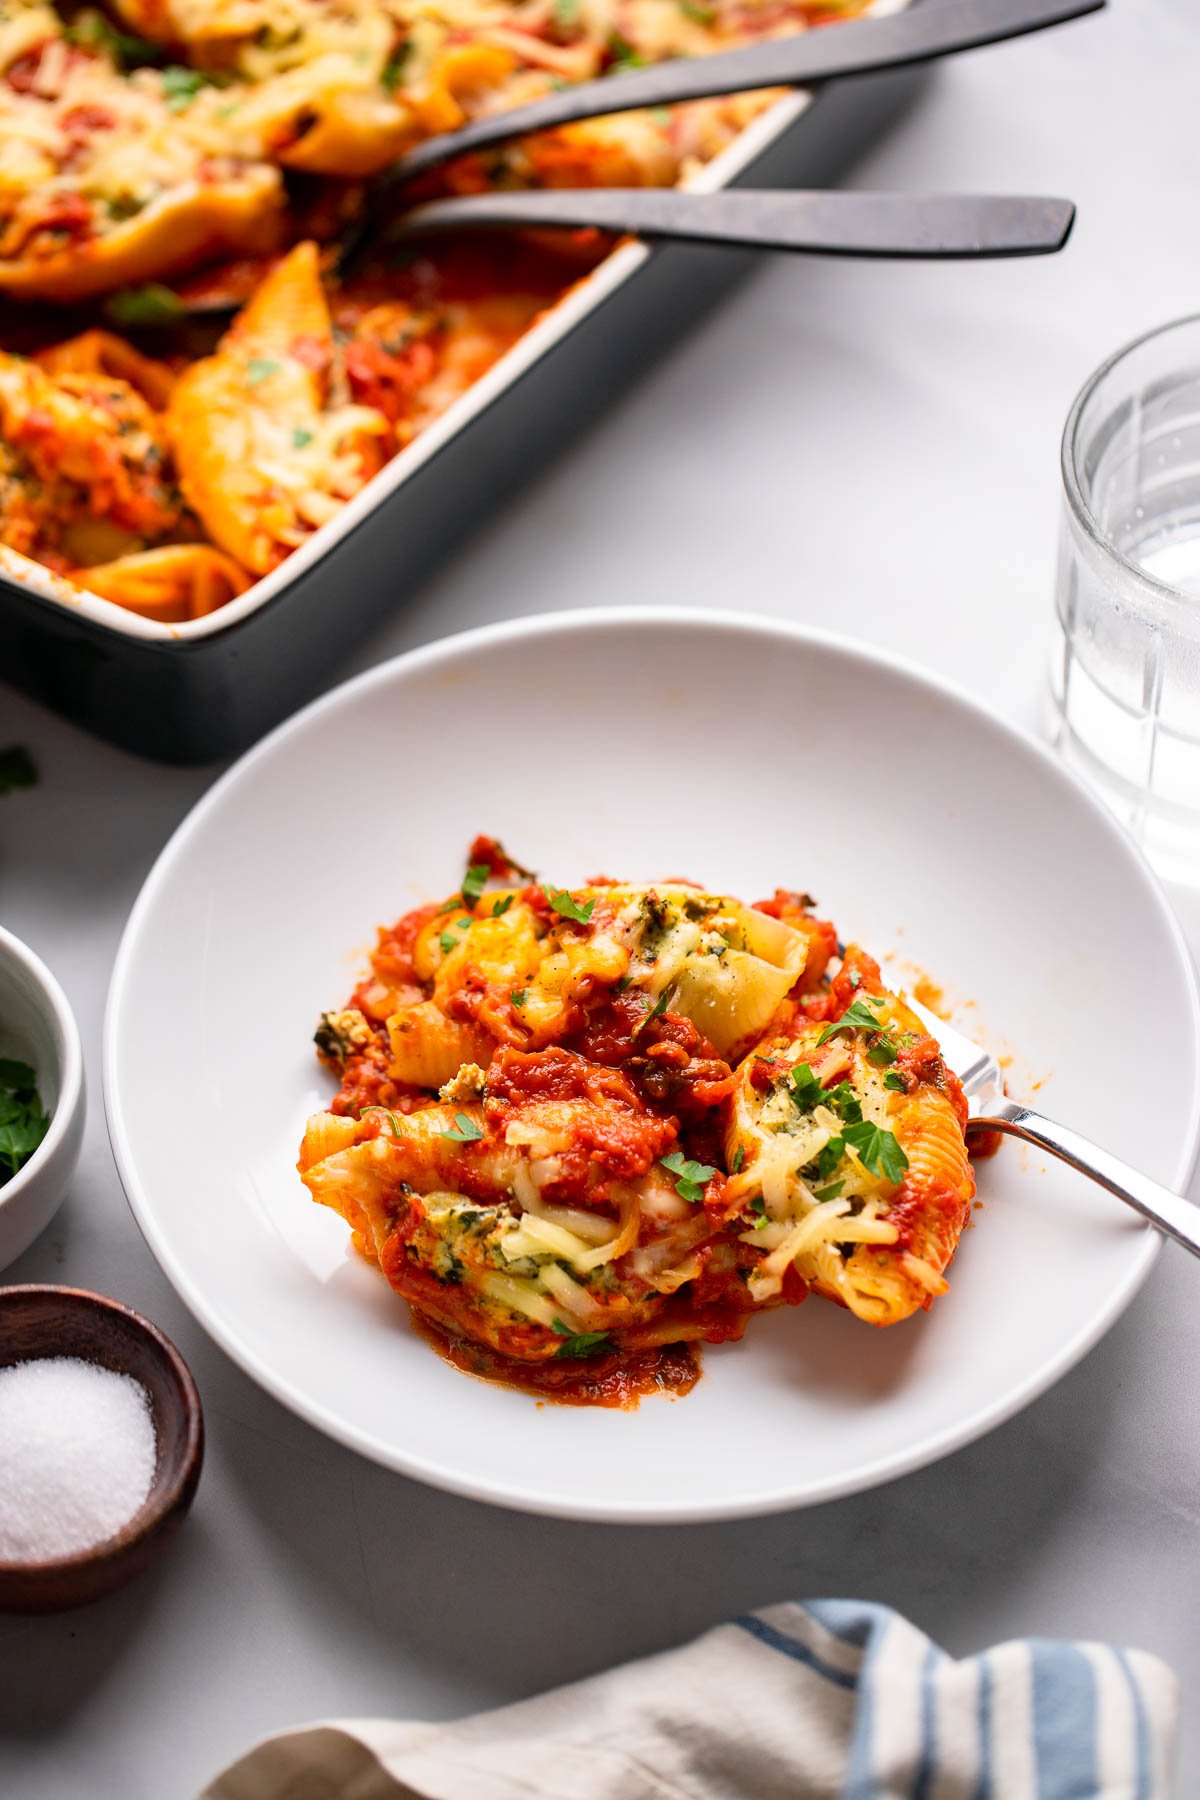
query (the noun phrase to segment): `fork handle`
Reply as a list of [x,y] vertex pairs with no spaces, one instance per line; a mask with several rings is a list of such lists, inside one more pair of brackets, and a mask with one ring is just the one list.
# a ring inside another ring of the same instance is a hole
[[1034,1144],[1092,1179],[1192,1253],[1200,1257],[1200,1208],[1130,1166],[1070,1128],[1016,1102],[1005,1100],[985,1114],[970,1120],[970,1128],[992,1128]]

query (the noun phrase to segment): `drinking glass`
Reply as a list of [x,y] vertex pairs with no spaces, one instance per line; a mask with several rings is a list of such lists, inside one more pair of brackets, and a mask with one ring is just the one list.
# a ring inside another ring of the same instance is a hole
[[1069,413],[1062,445],[1063,504],[1051,667],[1052,737],[1067,762],[1083,775],[1134,835],[1162,876],[1200,887],[1200,315],[1159,328],[1120,350],[1087,381]]

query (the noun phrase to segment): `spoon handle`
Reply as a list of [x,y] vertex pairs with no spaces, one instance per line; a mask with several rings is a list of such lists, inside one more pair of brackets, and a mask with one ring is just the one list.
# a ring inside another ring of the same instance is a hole
[[914,64],[1032,32],[1101,9],[1107,0],[953,0],[942,0],[878,18],[867,17],[706,56],[672,59],[645,69],[612,75],[553,92],[531,103],[474,120],[461,129],[426,139],[393,166],[381,180],[406,180],[453,157],[534,132],[601,115],[769,87],[805,85],[833,78]]
[[667,189],[597,189],[500,192],[434,202],[413,209],[396,222],[397,235],[407,236],[475,228],[544,227],[585,228],[714,244],[854,257],[904,259],[964,259],[1053,253],[1063,246],[1073,224],[1074,205],[1062,199],[1012,196],[913,195],[901,193],[747,190],[698,195]]
[[1016,1102],[1004,1101],[984,1116],[971,1118],[971,1126],[996,1129],[1034,1144],[1098,1183],[1196,1256],[1200,1256],[1200,1207],[1157,1183],[1076,1132]]

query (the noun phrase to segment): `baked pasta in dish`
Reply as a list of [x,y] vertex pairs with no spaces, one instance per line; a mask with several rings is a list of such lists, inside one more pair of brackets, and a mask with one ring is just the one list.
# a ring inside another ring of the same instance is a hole
[[934,1040],[861,947],[843,947],[806,895],[782,891],[754,907],[678,880],[639,887],[603,880],[563,891],[517,867],[494,839],[476,839],[460,891],[381,930],[368,974],[343,1009],[323,1015],[315,1035],[319,1053],[341,1082],[331,1110],[309,1120],[298,1167],[313,1199],[337,1211],[440,1349],[472,1371],[562,1398],[620,1404],[655,1386],[686,1388],[697,1376],[690,1345],[739,1339],[753,1313],[820,1294],[874,1325],[897,1324],[939,1296],[976,1190],[965,1144],[966,1103]]
[[[424,137],[532,99],[553,87],[612,73],[616,102],[621,71],[670,57],[700,55],[860,13],[868,0],[411,0],[120,0],[105,11],[33,0],[0,0],[0,342],[4,390],[0,423],[0,571],[30,557],[78,586],[159,623],[184,623],[224,605],[306,542],[477,379],[612,246],[596,233],[507,235],[380,255],[345,288],[323,266],[323,249],[361,205],[361,183]],[[776,96],[766,91],[590,120],[458,160],[413,188],[413,197],[515,186],[673,185],[724,149]],[[219,304],[239,312],[225,331],[193,312]],[[47,318],[45,303],[70,310],[60,330]]]

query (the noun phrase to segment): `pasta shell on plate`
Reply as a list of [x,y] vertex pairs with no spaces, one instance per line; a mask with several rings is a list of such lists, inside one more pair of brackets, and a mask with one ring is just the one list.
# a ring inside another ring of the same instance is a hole
[[792,1266],[809,1286],[873,1324],[890,1325],[929,1305],[946,1287],[944,1273],[967,1222],[975,1187],[965,1143],[966,1106],[956,1077],[946,1067],[936,1044],[902,998],[884,989],[874,961],[852,946],[842,964],[842,974],[859,977],[857,986],[846,985],[827,1022],[818,1019],[757,1047],[741,1066],[725,1143],[743,1223],[743,1239],[767,1252],[749,1284],[756,1298],[769,1299]]

